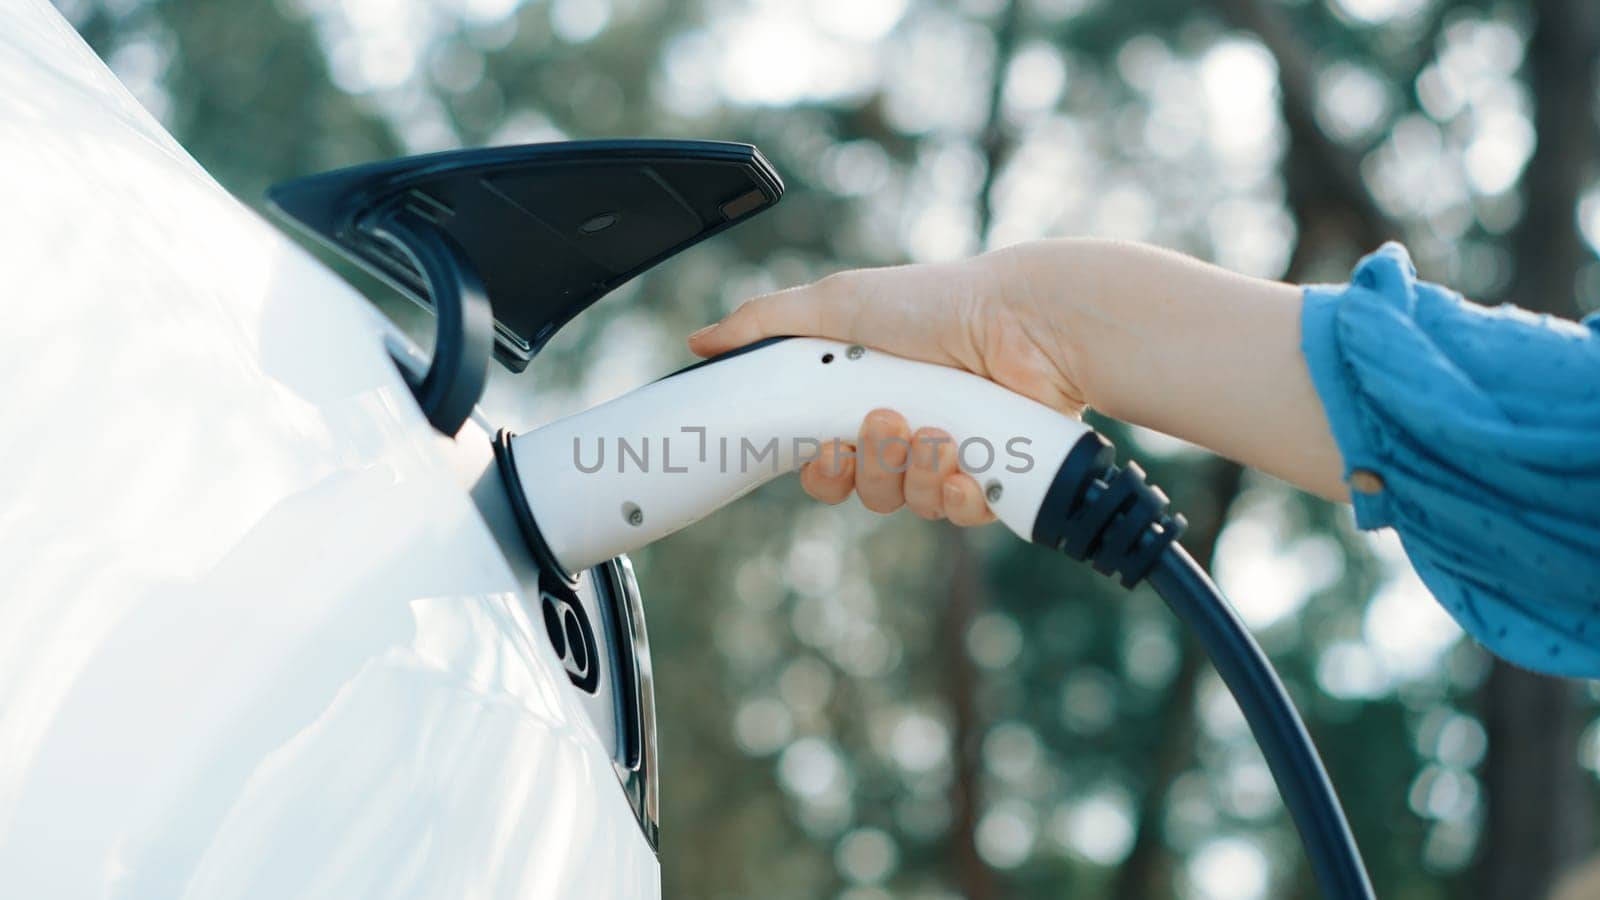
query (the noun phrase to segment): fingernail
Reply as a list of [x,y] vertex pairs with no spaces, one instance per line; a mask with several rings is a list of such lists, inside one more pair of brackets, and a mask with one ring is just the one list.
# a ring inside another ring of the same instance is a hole
[[712,323],[712,324],[704,326],[691,333],[687,339],[692,342],[708,334],[718,327],[719,323]]

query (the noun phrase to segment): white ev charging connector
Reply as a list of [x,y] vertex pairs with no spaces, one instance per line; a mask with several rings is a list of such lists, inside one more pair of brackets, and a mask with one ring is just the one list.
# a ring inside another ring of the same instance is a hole
[[1184,524],[1136,465],[1116,466],[1110,443],[1082,423],[968,373],[828,340],[776,337],[689,367],[599,406],[518,436],[500,433],[496,454],[522,529],[541,565],[567,577],[679,530],[803,462],[831,440],[854,441],[865,414],[878,407],[898,410],[913,428],[935,425],[949,432],[998,518],[1018,536],[1083,560],[1129,587],[1146,580],[1196,635],[1239,704],[1275,777],[1326,897],[1365,900],[1374,896],[1351,833],[1315,747],[1265,656],[1203,570],[1175,541]]
[[1029,541],[1051,483],[1071,447],[1091,430],[1084,424],[972,374],[823,339],[791,338],[764,344],[685,369],[621,397],[512,439],[511,452],[526,496],[554,562],[566,573],[575,573],[676,532],[776,476],[792,471],[833,440],[854,443],[863,418],[876,407],[896,409],[914,426],[937,424],[951,434],[964,466],[984,488],[990,508],[1011,531]]

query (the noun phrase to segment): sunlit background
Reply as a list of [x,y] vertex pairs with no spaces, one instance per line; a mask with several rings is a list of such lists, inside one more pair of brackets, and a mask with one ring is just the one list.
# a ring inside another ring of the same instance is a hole
[[[225,185],[253,205],[272,181],[378,158],[466,146],[609,136],[680,136],[756,143],[790,186],[777,209],[658,268],[579,318],[521,377],[498,371],[487,406],[496,422],[521,429],[613,396],[689,360],[681,337],[754,293],[853,266],[948,259],[1043,236],[1089,234],[1159,242],[1252,275],[1341,281],[1358,255],[1388,236],[1407,240],[1424,274],[1490,303],[1507,299],[1572,316],[1600,303],[1600,193],[1591,189],[1600,26],[1590,0],[1444,3],[1437,0],[755,0],[62,0],[59,5],[130,88]],[[1123,592],[1087,570],[1019,545],[996,528],[965,533],[911,519],[809,505],[785,482],[640,555],[658,680],[665,895],[701,898],[1179,897],[1230,900],[1314,895],[1297,840],[1236,706],[1153,594]],[[1539,898],[1592,852],[1600,742],[1594,692],[1491,665],[1411,575],[1395,538],[1357,534],[1350,514],[1168,438],[1104,424],[1190,515],[1190,538],[1277,663],[1324,750],[1383,898]],[[426,315],[347,271],[387,311],[428,341]]]

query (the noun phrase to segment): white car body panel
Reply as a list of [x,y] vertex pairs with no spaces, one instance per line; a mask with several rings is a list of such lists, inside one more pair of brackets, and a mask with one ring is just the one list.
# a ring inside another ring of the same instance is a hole
[[0,336],[0,738],[0,895],[55,898],[658,897],[660,869],[592,726],[524,599],[535,575],[506,514],[468,494],[480,480],[498,478],[481,420],[450,442],[430,429],[387,353],[398,334],[359,294],[217,185],[130,96],[45,0],[3,0],[0,12],[0,260],[5,312]]

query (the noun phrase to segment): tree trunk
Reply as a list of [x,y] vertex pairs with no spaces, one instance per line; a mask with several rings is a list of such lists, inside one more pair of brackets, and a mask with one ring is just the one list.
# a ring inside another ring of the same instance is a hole
[[[1496,660],[1480,701],[1490,745],[1483,772],[1487,806],[1477,878],[1483,900],[1527,900],[1546,896],[1562,872],[1590,848],[1595,827],[1591,780],[1577,762],[1576,747],[1582,720],[1577,687],[1571,682],[1532,674]],[[1536,4],[1537,20],[1527,50],[1527,79],[1534,101],[1534,123],[1538,144],[1522,181],[1527,212],[1512,239],[1515,269],[1510,300],[1531,309],[1574,317],[1577,282],[1582,269],[1594,259],[1576,229],[1575,202],[1590,178],[1595,147],[1594,103],[1595,59],[1600,50],[1600,7],[1591,0],[1544,0]]]
[[951,813],[950,831],[955,879],[966,900],[987,900],[1000,896],[994,872],[978,851],[976,840],[977,825],[981,814],[982,742],[984,727],[977,700],[979,674],[966,649],[965,633],[985,602],[980,560],[964,531],[946,527],[942,536],[943,554],[948,564],[948,593],[943,611],[941,642],[947,666],[947,699],[952,715],[953,776],[950,791]]
[[[1235,25],[1255,33],[1275,59],[1279,73],[1280,107],[1290,141],[1284,167],[1287,201],[1299,230],[1286,278],[1302,280],[1320,257],[1345,247],[1368,248],[1399,234],[1399,227],[1379,210],[1361,180],[1359,155],[1331,140],[1315,122],[1311,52],[1294,32],[1281,7],[1258,0],[1215,0],[1214,6]],[[1162,840],[1161,827],[1170,786],[1188,767],[1195,753],[1196,718],[1195,695],[1205,664],[1204,652],[1190,636],[1185,634],[1178,670],[1162,707],[1160,732],[1167,737],[1150,767],[1149,785],[1141,801],[1134,845],[1117,876],[1111,896],[1123,900],[1135,900],[1176,895],[1174,859]],[[1211,566],[1215,542],[1239,489],[1242,472],[1236,464],[1224,463],[1210,480],[1214,516],[1193,521],[1185,543],[1208,570]]]
[[[1000,896],[996,874],[979,853],[976,837],[982,806],[982,774],[981,743],[985,727],[977,702],[979,675],[966,649],[966,633],[987,602],[979,558],[965,531],[947,527],[941,539],[948,568],[947,594],[942,610],[942,641],[947,667],[947,698],[952,715],[953,776],[950,791],[951,817],[950,832],[956,881],[967,900],[987,900]],[[985,242],[994,218],[994,183],[1009,145],[1001,108],[1005,74],[1016,46],[1021,16],[1020,4],[1012,0],[1002,9],[998,23],[986,121],[979,141],[987,172],[975,198],[977,233],[980,243]]]
[[1234,25],[1252,32],[1273,57],[1278,70],[1280,109],[1290,139],[1283,169],[1300,235],[1289,268],[1289,278],[1303,275],[1314,263],[1316,253],[1339,249],[1346,243],[1363,250],[1372,249],[1386,239],[1400,237],[1400,227],[1379,208],[1362,178],[1360,153],[1331,139],[1316,122],[1316,50],[1296,32],[1283,4],[1264,0],[1212,0],[1215,9]]
[[1569,682],[1529,673],[1496,660],[1481,698],[1489,748],[1483,773],[1488,812],[1481,841],[1478,883],[1482,900],[1535,900],[1546,897],[1563,871],[1581,858],[1591,845],[1593,822],[1590,778],[1577,762],[1576,745],[1581,725],[1575,687]]

